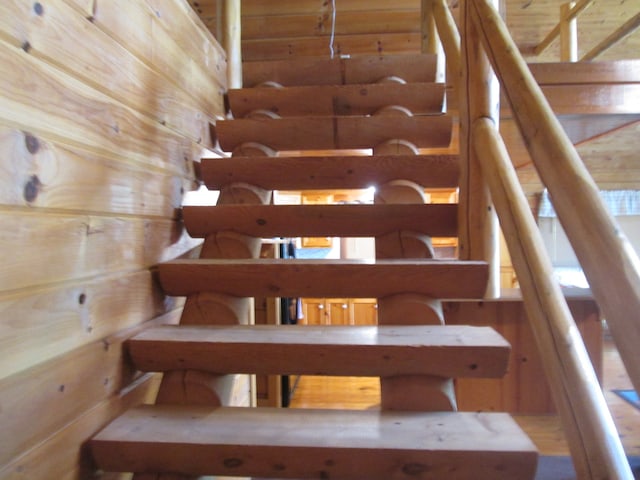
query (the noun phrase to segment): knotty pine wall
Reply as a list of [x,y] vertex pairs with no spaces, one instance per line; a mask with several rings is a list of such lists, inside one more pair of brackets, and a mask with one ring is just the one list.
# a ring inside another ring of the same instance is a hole
[[92,467],[81,445],[105,424],[132,404],[153,398],[158,379],[132,372],[123,356],[122,341],[149,324],[178,321],[181,301],[163,296],[151,273],[156,263],[183,254],[196,246],[176,219],[183,193],[194,186],[193,162],[205,154],[215,155],[208,124],[223,115],[222,94],[226,65],[223,52],[185,0],[1,0],[0,9],[0,259],[0,479],[50,479],[91,478]]

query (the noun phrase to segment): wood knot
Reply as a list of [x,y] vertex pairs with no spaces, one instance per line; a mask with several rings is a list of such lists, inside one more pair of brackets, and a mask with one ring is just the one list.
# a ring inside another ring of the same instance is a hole
[[36,175],[32,175],[24,186],[24,190],[23,195],[25,200],[29,203],[35,201],[40,191],[42,184],[39,179]]
[[224,466],[227,468],[237,468],[243,465],[244,462],[240,459],[236,458],[228,458],[223,461]]
[[36,154],[39,150],[40,146],[39,141],[36,137],[30,134],[26,133],[25,134],[25,145],[27,149],[30,154]]
[[416,463],[410,463],[403,466],[402,469],[403,473],[410,476],[419,476],[424,473],[429,471],[429,467],[427,465]]

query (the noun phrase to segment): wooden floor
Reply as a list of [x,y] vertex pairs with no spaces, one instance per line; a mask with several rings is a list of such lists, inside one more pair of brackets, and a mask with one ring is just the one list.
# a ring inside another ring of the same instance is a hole
[[[378,409],[380,405],[378,380],[370,378],[301,376],[291,400],[291,408],[339,408],[362,409]],[[636,456],[640,455],[640,411],[632,406],[612,392],[612,389],[623,389],[632,388],[617,351],[608,337],[605,341],[604,356],[604,371],[603,386],[606,400],[610,408],[627,454]],[[543,455],[569,455],[569,451],[557,416],[543,416],[521,415],[514,418],[527,433]]]

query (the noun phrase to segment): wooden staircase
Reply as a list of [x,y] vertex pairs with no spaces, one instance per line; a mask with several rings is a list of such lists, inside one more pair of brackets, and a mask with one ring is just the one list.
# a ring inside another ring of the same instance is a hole
[[[180,325],[149,329],[128,342],[129,357],[139,370],[166,372],[156,405],[135,408],[110,424],[90,442],[96,464],[105,471],[137,472],[153,479],[153,474],[242,476],[272,478],[404,479],[528,479],[535,475],[537,453],[534,446],[508,415],[499,413],[457,412],[452,379],[459,377],[499,377],[505,374],[510,346],[491,328],[443,325],[441,299],[483,297],[489,269],[483,262],[434,259],[430,237],[449,237],[457,235],[457,205],[424,204],[424,188],[455,187],[458,175],[455,155],[420,154],[420,149],[449,146],[453,119],[441,113],[445,88],[435,83],[435,58],[394,56],[253,64],[244,69],[246,84],[265,86],[229,92],[231,110],[238,119],[219,122],[214,131],[222,148],[233,153],[232,158],[203,160],[200,171],[208,188],[221,190],[218,206],[183,207],[185,225],[192,236],[205,238],[200,259],[171,261],[159,266],[160,282],[168,295],[188,297]],[[309,410],[231,407],[239,374],[380,376],[382,395],[380,411]],[[377,297],[379,305],[379,326],[251,326],[251,297]],[[376,237],[376,261],[258,259],[261,238],[309,236]],[[374,205],[272,205],[272,190],[362,189],[374,184],[379,189]],[[373,156],[277,156],[280,151],[332,150],[373,148]]]

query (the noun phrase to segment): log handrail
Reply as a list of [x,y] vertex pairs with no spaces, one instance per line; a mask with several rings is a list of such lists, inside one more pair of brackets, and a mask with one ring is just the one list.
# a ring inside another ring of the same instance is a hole
[[612,479],[633,478],[614,425],[580,334],[559,286],[553,279],[553,269],[545,250],[544,244],[503,142],[492,121],[485,118],[475,120],[473,127],[474,146],[479,154],[483,155],[483,176],[488,183],[520,286],[527,315],[542,359],[546,377],[561,418],[579,479]]
[[[487,0],[465,0],[462,11],[468,13],[481,42],[503,89],[542,181],[550,191],[558,215],[590,282],[594,295],[606,317],[623,360],[636,389],[640,390],[640,367],[635,350],[640,343],[640,323],[635,319],[640,307],[640,261],[598,195],[598,189],[552,111],[519,52],[499,14]],[[497,140],[497,132],[488,119],[472,118],[472,146],[484,155],[482,170],[497,206],[501,222],[508,232],[507,239],[527,310],[550,384],[568,439],[573,459],[579,478],[633,479],[632,473],[594,373],[558,285],[550,280],[551,268],[534,228],[535,224],[515,174],[505,167],[506,148]],[[487,83],[487,79],[466,75],[468,84]]]

